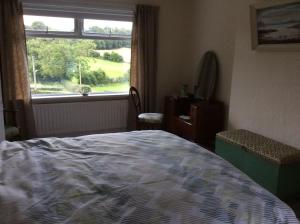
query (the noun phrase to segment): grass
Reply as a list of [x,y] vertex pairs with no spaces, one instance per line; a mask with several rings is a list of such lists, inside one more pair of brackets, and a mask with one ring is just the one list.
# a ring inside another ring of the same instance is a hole
[[95,93],[112,92],[128,92],[129,90],[129,84],[127,83],[116,83],[112,84],[108,84],[103,86],[96,87],[92,87],[92,92]]
[[[37,86],[37,90],[35,91],[33,91],[34,86],[32,84],[31,87],[33,92],[31,93],[36,94],[66,94],[75,93],[70,90],[67,90],[65,86],[62,84],[54,83],[56,84],[43,84],[39,83]],[[95,93],[106,93],[111,92],[109,93],[118,92],[128,92],[129,90],[129,84],[127,83],[111,83],[113,84],[108,84],[101,86],[91,87],[92,91],[90,92]]]
[[114,78],[123,77],[126,72],[130,69],[130,64],[128,63],[118,63],[105,60],[88,57],[85,57],[84,60],[88,62],[91,71],[96,71],[100,69],[102,69],[109,78]]
[[110,53],[115,52],[122,56],[124,60],[126,63],[130,63],[131,59],[131,49],[129,48],[119,48],[119,49],[103,50],[95,50],[100,53],[101,57],[106,52]]

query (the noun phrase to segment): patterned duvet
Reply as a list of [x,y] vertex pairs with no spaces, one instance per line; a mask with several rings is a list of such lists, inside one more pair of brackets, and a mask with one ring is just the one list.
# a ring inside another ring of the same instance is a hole
[[298,223],[292,210],[277,198],[256,184],[250,179],[228,163],[217,156],[194,144],[168,133],[161,131],[143,131],[135,132],[95,135],[72,138],[46,138],[14,143],[3,142],[0,146],[0,224],[33,224],[38,223],[49,224],[62,223],[75,224],[79,223],[86,224],[126,223],[130,224],[157,223],[257,223],[269,224],[282,223]]

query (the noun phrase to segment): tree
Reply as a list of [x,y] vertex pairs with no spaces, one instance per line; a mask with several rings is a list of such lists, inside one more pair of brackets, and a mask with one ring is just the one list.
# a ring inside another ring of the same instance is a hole
[[114,52],[108,53],[110,52],[105,52],[103,55],[103,59],[106,60],[107,60],[120,63],[123,62],[124,62],[124,60],[122,56],[117,53],[113,51]]
[[96,48],[97,50],[106,49],[106,44],[105,40],[94,40],[95,45],[96,43]]
[[111,83],[114,81],[109,78],[108,78],[103,70],[99,69],[96,71],[87,71],[83,74],[82,75],[82,82],[83,84],[87,84],[92,86],[96,86],[98,85]]
[[[104,49],[112,49],[126,47],[130,47],[131,45],[131,41],[129,40],[95,40],[96,48],[97,50]],[[90,33],[95,33],[105,35],[131,35],[131,30],[129,30],[122,28],[113,28],[107,27],[103,28],[96,26],[92,26],[85,32]]]
[[111,60],[111,54],[109,52],[105,52],[103,55],[103,59],[106,60]]
[[[29,59],[34,55],[35,59],[36,67],[38,71],[37,75],[41,80],[46,81],[55,81],[70,80],[73,75],[79,72],[77,66],[82,57],[87,57],[96,47],[94,42],[90,40],[76,40],[55,38],[30,38],[27,42]],[[85,64],[81,67],[86,70],[89,68]],[[31,60],[29,60],[29,68],[32,68]]]
[[90,28],[86,31],[84,32],[91,33],[97,33],[104,34],[105,30],[104,32],[104,29],[97,26],[91,26],[93,27],[88,27]]
[[72,47],[76,56],[81,56],[88,57],[91,51],[92,51],[96,49],[96,44],[91,40],[75,40],[73,41],[73,45]]
[[31,29],[35,30],[39,30],[42,31],[40,30],[44,31],[48,30],[48,28],[43,22],[39,21],[34,21],[31,26]]
[[123,62],[124,62],[124,60],[122,56],[117,53],[113,51],[111,54],[111,61],[120,63]]
[[43,39],[32,38],[28,38],[27,41],[28,60],[29,68],[29,72],[31,75],[32,80],[33,78],[33,65],[32,60],[34,57],[35,63],[35,68],[37,71],[37,77],[40,78],[41,64],[40,62],[41,52],[44,47],[44,41],[41,40]]
[[70,72],[69,67],[73,68],[76,57],[72,48],[70,41],[63,39],[53,39],[49,41],[50,44],[45,45],[43,49],[41,50],[40,55],[41,74],[42,78],[48,81],[57,81],[66,80],[70,79],[72,72]]

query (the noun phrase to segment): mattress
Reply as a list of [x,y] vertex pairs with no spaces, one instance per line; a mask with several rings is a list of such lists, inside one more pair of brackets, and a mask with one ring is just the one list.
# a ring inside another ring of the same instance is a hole
[[0,218],[1,224],[42,224],[64,223],[75,224],[79,223],[86,224],[127,223],[131,224],[158,223],[223,223],[262,223],[266,224],[285,223],[298,223],[294,213],[288,206],[223,159],[193,143],[166,132],[160,131],[139,131],[134,132],[93,135],[70,138],[47,138],[37,139],[20,142],[1,142],[0,147]]

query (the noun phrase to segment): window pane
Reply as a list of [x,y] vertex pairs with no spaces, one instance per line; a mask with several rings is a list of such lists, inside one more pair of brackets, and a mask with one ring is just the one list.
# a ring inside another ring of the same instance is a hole
[[122,35],[131,36],[132,28],[132,22],[116,21],[100,20],[84,19],[84,32],[87,33],[95,34],[110,35],[117,35],[124,36]]
[[41,16],[36,16],[24,15],[24,18],[25,30],[30,31],[34,30],[35,31],[49,31],[68,32],[74,32],[75,28],[74,22],[74,18],[51,17]]
[[76,39],[52,38],[47,38],[27,37],[27,41],[29,68],[32,94],[35,96],[48,95],[77,94],[85,92],[94,93],[117,93],[128,92],[129,88],[129,76],[131,55],[130,40],[98,40]]

